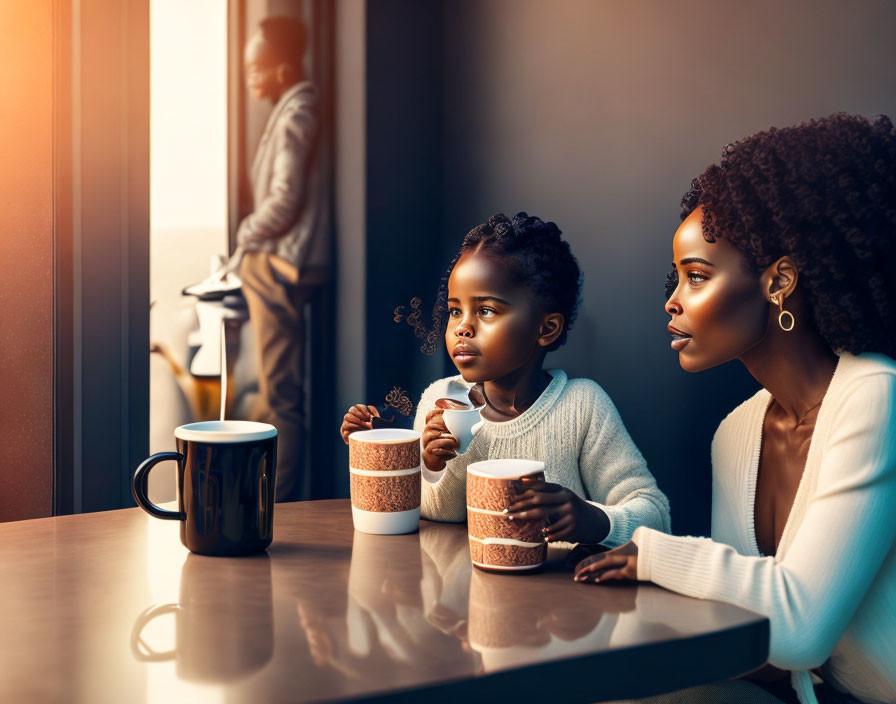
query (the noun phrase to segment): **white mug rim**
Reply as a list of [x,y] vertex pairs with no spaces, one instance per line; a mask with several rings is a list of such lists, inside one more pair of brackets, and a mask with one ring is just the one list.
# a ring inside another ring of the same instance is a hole
[[420,432],[409,429],[401,428],[379,428],[375,429],[354,432],[349,435],[349,439],[359,442],[372,443],[392,443],[407,442],[415,440],[420,440],[422,436]]
[[185,441],[202,442],[216,444],[249,442],[268,439],[278,436],[277,429],[271,424],[241,420],[212,420],[190,423],[177,427],[174,432],[175,437]]
[[[492,459],[471,463],[467,468],[467,472],[476,476],[491,479],[516,479],[545,471],[545,463],[541,461],[506,458],[504,459]],[[510,474],[494,473],[487,470],[487,466],[500,467],[509,467],[513,465],[522,465],[527,468]]]
[[478,413],[485,407],[485,403],[479,407],[463,409],[442,409],[444,414],[459,414]]

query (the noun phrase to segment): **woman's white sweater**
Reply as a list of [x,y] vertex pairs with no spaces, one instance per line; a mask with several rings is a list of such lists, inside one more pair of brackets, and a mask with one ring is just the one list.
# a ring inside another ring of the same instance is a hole
[[[599,385],[588,379],[568,379],[562,370],[549,370],[552,381],[534,404],[517,418],[504,422],[485,422],[465,453],[448,462],[446,469],[439,472],[423,471],[421,516],[433,520],[459,522],[466,520],[466,468],[470,463],[486,459],[515,458],[544,461],[546,481],[561,484],[606,511],[612,528],[602,544],[613,547],[627,542],[637,526],[644,525],[666,532],[671,528],[668,501],[658,488],[641,454],[629,436],[613,403]],[[436,400],[447,395],[449,382],[464,383],[459,375],[434,382],[423,394],[417,410],[414,429],[423,432],[426,414],[434,408]]]
[[824,679],[866,702],[896,702],[896,410],[896,361],[881,355],[842,354],[817,416],[805,469],[775,557],[760,555],[754,531],[754,506],[764,418],[772,396],[764,388],[732,412],[719,427],[712,445],[713,484],[712,539],[670,536],[647,528],[637,529],[633,538],[639,549],[638,577],[690,596],[729,602],[768,616],[771,625],[770,664],[794,671],[793,684],[802,702],[815,702],[808,670],[823,665]]

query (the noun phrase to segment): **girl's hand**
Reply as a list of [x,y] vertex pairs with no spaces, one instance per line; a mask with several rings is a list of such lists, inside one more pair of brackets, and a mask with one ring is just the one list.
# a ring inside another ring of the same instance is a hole
[[427,414],[426,423],[422,435],[422,456],[425,466],[431,471],[440,471],[445,468],[447,461],[456,457],[456,451],[459,447],[459,441],[447,429],[442,417],[443,409],[434,409]]
[[348,438],[351,433],[361,430],[372,429],[372,424],[371,419],[375,416],[380,418],[380,414],[374,406],[366,406],[362,404],[356,404],[348,409],[343,421],[340,432],[345,443],[348,444]]
[[572,491],[560,485],[532,479],[523,478],[513,484],[515,495],[511,500],[508,510],[512,519],[544,519],[548,522],[544,530],[545,539],[549,542],[565,539],[572,542],[599,543],[609,534],[610,526],[609,519],[603,510],[585,501]]
[[638,548],[634,542],[630,541],[623,545],[606,552],[588,556],[576,565],[574,581],[580,582],[633,581],[637,581],[637,564]]

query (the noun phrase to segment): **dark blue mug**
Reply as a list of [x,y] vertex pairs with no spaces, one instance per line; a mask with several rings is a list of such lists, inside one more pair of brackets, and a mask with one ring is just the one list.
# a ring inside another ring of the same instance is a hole
[[[192,552],[205,555],[224,556],[248,555],[263,552],[273,541],[277,430],[272,425],[247,421],[207,421],[184,425],[175,429],[177,452],[163,452],[152,455],[137,468],[132,481],[132,492],[137,504],[155,518],[181,521],[181,542]],[[153,466],[165,460],[177,461],[177,511],[164,510],[151,502],[147,495],[148,475]]]

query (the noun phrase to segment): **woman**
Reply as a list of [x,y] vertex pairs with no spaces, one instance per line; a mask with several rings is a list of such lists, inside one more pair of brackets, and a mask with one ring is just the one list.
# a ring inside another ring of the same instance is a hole
[[896,134],[888,117],[871,120],[841,114],[783,129],[770,129],[726,147],[721,162],[704,170],[682,200],[682,224],[673,238],[674,268],[668,279],[666,307],[672,343],[684,370],[695,372],[738,358],[764,387],[725,418],[714,438],[712,539],[670,536],[640,527],[630,542],[607,553],[586,558],[576,567],[576,581],[647,580],[689,596],[726,601],[766,615],[771,621],[770,666],[762,674],[792,672],[792,687],[801,702],[816,702],[810,670],[824,680],[818,689],[836,701],[896,702],[896,404],[896,166]]

